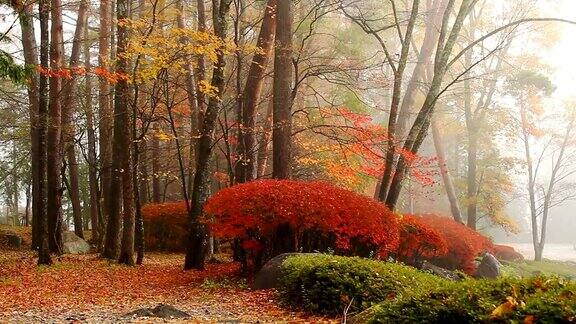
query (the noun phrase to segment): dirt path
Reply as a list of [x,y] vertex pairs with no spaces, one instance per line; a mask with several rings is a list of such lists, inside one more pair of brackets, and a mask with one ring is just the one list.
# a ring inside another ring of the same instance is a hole
[[16,251],[0,251],[0,322],[60,322],[64,323],[77,322],[99,323],[104,322],[132,322],[136,321],[155,322],[148,319],[133,319],[122,317],[127,313],[141,307],[153,307],[160,303],[172,305],[190,314],[195,321],[202,322],[224,321],[229,322],[315,322],[328,320],[309,315],[280,306],[280,301],[274,291],[254,291],[247,288],[246,282],[237,276],[238,266],[233,263],[210,264],[205,271],[182,271],[183,255],[148,254],[143,266],[125,267],[101,259],[96,255],[64,256],[51,267],[36,267],[34,255],[30,252]]

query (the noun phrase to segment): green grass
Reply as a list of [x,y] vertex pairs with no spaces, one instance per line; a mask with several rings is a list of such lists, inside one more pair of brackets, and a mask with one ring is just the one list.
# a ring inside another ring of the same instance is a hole
[[509,262],[501,262],[504,266],[502,270],[505,275],[524,277],[530,277],[538,274],[553,275],[557,275],[565,278],[576,279],[576,264],[572,263],[555,261],[527,261]]

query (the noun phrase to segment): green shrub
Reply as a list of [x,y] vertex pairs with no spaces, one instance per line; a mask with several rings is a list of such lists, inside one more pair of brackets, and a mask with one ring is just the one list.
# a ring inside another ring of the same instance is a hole
[[280,290],[285,300],[303,306],[306,310],[327,314],[341,314],[350,303],[350,313],[359,311],[369,307],[375,303],[402,296],[408,292],[421,292],[438,287],[448,282],[435,276],[401,264],[378,261],[354,257],[345,257],[326,255],[303,255],[287,258],[283,264],[283,286]]
[[559,323],[576,321],[576,283],[553,277],[535,277],[530,279],[504,278],[496,280],[480,280],[470,279],[460,282],[451,282],[437,288],[406,294],[395,299],[385,301],[361,314],[363,321],[375,323],[480,323],[493,322],[516,323]]

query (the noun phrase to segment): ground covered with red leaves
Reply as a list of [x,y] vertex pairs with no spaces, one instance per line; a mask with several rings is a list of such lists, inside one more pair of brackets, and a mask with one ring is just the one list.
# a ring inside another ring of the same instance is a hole
[[50,267],[36,267],[34,253],[21,251],[0,251],[0,322],[10,321],[17,322],[99,322],[136,321],[123,315],[140,307],[153,307],[160,303],[172,305],[188,313],[198,322],[226,321],[249,322],[308,322],[329,321],[329,319],[314,317],[294,310],[282,304],[274,291],[254,291],[237,275],[239,268],[236,263],[210,263],[205,271],[182,271],[183,256],[174,254],[148,254],[142,266],[126,267],[101,259],[95,254],[80,256],[63,256]]

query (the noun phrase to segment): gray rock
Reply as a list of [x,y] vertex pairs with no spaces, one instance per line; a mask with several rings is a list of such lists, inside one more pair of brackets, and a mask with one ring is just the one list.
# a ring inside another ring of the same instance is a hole
[[493,255],[489,253],[485,253],[480,263],[477,268],[474,276],[477,278],[485,278],[494,279],[500,277],[500,269],[502,266],[500,262]]
[[178,309],[172,306],[163,304],[159,304],[159,305],[153,308],[141,308],[134,311],[126,314],[125,317],[130,317],[134,318],[143,317],[153,317],[166,319],[185,318],[189,318],[190,316],[189,314]]
[[426,271],[443,278],[449,280],[453,281],[457,281],[463,279],[461,275],[455,272],[437,266],[427,261],[423,261],[423,262],[419,268],[420,268],[420,270]]
[[67,254],[82,254],[89,253],[91,248],[90,244],[81,238],[77,236],[72,232],[63,232],[63,252]]
[[281,284],[282,268],[282,264],[285,259],[292,256],[301,255],[312,254],[314,253],[285,253],[277,256],[269,260],[258,272],[255,277],[254,282],[252,286],[253,289],[264,289],[279,288]]
[[15,248],[20,248],[22,245],[23,241],[22,237],[18,234],[10,231],[2,231],[4,232],[0,232],[0,241],[3,241],[8,247]]

